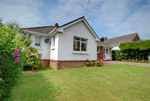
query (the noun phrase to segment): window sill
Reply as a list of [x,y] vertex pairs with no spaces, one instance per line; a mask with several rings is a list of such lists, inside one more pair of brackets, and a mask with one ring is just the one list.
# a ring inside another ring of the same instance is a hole
[[51,50],[55,50],[55,47],[51,49]]
[[85,52],[77,51],[73,51],[73,54],[79,54],[88,55],[89,53],[90,52]]
[[43,49],[40,47],[35,47],[36,49],[41,50]]

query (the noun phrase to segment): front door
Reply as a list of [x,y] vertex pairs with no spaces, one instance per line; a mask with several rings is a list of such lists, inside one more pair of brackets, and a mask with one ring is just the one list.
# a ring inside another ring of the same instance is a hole
[[103,51],[103,60],[111,59],[110,54],[110,48],[104,48]]

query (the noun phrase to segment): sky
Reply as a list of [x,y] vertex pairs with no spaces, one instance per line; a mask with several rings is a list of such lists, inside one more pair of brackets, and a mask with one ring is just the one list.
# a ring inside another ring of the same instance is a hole
[[78,18],[82,16],[86,16],[85,17],[89,23],[96,33],[100,38],[103,37],[111,38],[136,32],[138,32],[139,35],[141,39],[145,40],[146,39],[150,39],[150,0],[0,0],[0,18],[3,17],[3,23],[5,23],[11,21],[18,21],[21,26],[24,27],[29,27],[46,26],[53,25],[57,22],[60,26],[61,25]]

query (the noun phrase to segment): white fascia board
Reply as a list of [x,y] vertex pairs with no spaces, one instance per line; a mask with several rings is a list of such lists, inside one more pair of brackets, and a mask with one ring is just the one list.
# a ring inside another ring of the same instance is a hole
[[54,36],[57,32],[57,30],[54,31],[54,32],[49,35],[49,37],[50,37]]
[[65,28],[57,28],[57,32],[63,33],[64,29]]
[[62,27],[60,27],[64,29],[75,24],[83,20],[83,18],[81,19],[76,21],[69,24]]
[[48,35],[52,34],[57,28],[55,28],[50,32],[49,33]]
[[27,30],[27,33],[30,34],[30,33],[34,35],[41,36],[49,37],[47,36],[49,35],[42,33],[36,32]]
[[96,34],[91,28],[87,22],[87,20],[86,22],[84,18],[83,20],[86,25],[90,30],[97,40],[98,39],[99,39]]
[[96,41],[100,41],[96,34],[91,28],[85,19],[86,18],[82,18],[82,19],[76,21],[64,26],[65,27],[61,27],[64,29],[77,23],[81,21],[83,21],[88,28],[92,33],[96,39]]
[[100,42],[100,41],[97,37],[95,40],[96,42]]

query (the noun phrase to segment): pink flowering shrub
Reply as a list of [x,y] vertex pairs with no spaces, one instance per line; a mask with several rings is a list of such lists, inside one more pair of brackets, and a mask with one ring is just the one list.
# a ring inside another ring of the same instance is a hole
[[14,53],[13,52],[13,56],[18,56],[19,54],[19,49],[16,49]]
[[[0,101],[5,100],[9,97],[13,88],[16,84],[18,80],[18,79],[21,75],[24,65],[26,65],[27,57],[26,59],[27,50],[24,49],[29,46],[31,43],[30,36],[29,34],[29,38],[26,40],[25,41],[25,36],[26,34],[24,30],[20,28],[19,27],[18,25],[14,23],[10,23],[4,24],[0,23],[0,72],[2,81],[1,79],[0,84]],[[22,33],[22,37],[21,35]]]
[[36,68],[40,68],[41,66],[41,59],[38,57],[42,56],[38,53],[37,49],[33,48],[34,47],[29,47],[27,51],[27,56],[26,54],[28,68],[32,69],[33,70]]

